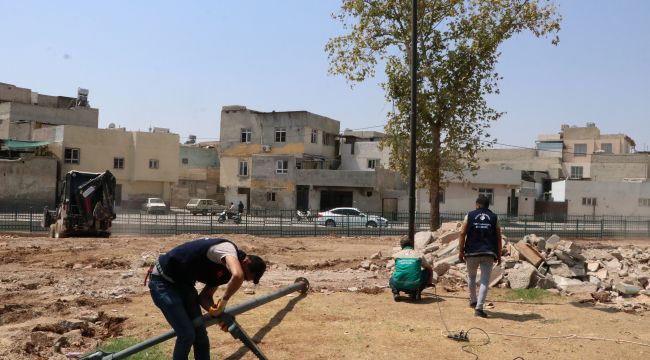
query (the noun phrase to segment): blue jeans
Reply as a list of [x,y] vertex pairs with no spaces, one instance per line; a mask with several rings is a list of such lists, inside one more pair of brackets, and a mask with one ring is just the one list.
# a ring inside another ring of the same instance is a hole
[[[421,272],[421,277],[420,281],[421,281],[419,289],[421,291],[425,289],[427,285],[431,282],[432,276],[432,270],[428,269],[422,269]],[[400,291],[402,291],[410,294],[414,292],[413,290],[406,290],[398,288],[392,277],[389,280],[389,285],[391,289],[393,294],[399,294]]]
[[149,286],[151,296],[155,305],[160,308],[167,321],[172,327],[176,333],[176,341],[173,353],[173,360],[187,360],[191,349],[194,346],[194,358],[197,360],[209,360],[210,356],[209,352],[210,348],[208,335],[205,326],[201,325],[195,328],[193,324],[193,320],[202,316],[201,310],[198,299],[198,294],[194,286],[182,284],[173,284],[157,276],[150,277]]

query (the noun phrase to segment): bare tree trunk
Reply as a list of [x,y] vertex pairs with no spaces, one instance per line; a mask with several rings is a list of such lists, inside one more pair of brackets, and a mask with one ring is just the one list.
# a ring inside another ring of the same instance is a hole
[[440,135],[441,131],[440,126],[436,124],[432,128],[433,144],[432,149],[433,155],[429,169],[430,173],[429,193],[430,199],[430,227],[431,231],[437,230],[440,226],[440,210],[439,206],[440,188],[440,182],[441,178],[440,173]]

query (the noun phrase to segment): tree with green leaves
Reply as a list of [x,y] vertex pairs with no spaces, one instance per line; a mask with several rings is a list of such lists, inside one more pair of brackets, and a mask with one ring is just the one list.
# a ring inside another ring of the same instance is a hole
[[[498,82],[501,77],[496,71],[500,45],[515,34],[527,31],[538,37],[552,37],[552,44],[557,44],[561,18],[554,3],[548,0],[418,0],[417,25],[417,135],[417,186],[428,189],[430,200],[430,229],[436,230],[440,224],[439,201],[440,192],[451,176],[461,177],[465,170],[477,170],[478,152],[492,144],[488,131],[491,122],[498,120],[504,114],[488,106],[486,96],[498,93]],[[382,85],[388,101],[394,104],[394,109],[387,114],[386,136],[380,145],[390,149],[390,167],[398,171],[405,179],[408,175],[410,151],[409,146],[410,128],[411,0],[343,0],[340,11],[332,16],[341,21],[347,33],[329,40],[326,47],[330,64],[329,73],[343,76],[353,85],[374,76],[376,67],[385,67],[386,80]]]

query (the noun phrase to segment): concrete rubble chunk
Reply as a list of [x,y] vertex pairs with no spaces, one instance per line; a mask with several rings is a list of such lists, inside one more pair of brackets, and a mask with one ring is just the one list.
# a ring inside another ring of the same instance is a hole
[[555,250],[556,247],[560,240],[560,237],[554,234],[553,233],[545,242],[545,247],[547,251],[551,251]]
[[508,273],[508,280],[511,288],[516,289],[524,289],[529,287],[531,282],[532,275],[536,272],[536,268],[528,263],[523,263],[517,268],[511,269]]
[[559,289],[569,293],[579,293],[594,292],[597,290],[597,286],[595,284],[588,282],[583,282],[576,279],[572,279],[560,276],[554,275],[553,278],[556,284],[556,287]]
[[553,276],[549,274],[544,277],[538,279],[536,285],[537,288],[544,289],[552,289],[556,287],[555,281],[553,280]]
[[492,270],[490,276],[489,287],[493,287],[497,285],[504,277],[504,270],[500,267],[496,265],[495,265]]
[[426,253],[431,253],[436,251],[439,250],[440,246],[440,244],[436,243],[431,243],[425,247],[423,251],[426,255]]
[[362,269],[369,270],[371,265],[371,262],[367,260],[365,260],[361,262],[360,266]]
[[458,231],[459,231],[462,225],[462,222],[458,221],[454,221],[452,222],[446,222],[442,223],[440,227],[437,231],[439,232]]
[[622,282],[619,282],[614,285],[614,289],[623,295],[635,295],[639,293],[642,289],[638,286]]
[[417,232],[414,236],[414,248],[417,250],[424,250],[428,244],[429,245],[433,240],[433,233],[430,231],[420,231],[422,232]]
[[575,276],[567,264],[563,263],[561,263],[557,265],[554,264],[549,266],[549,271],[551,275],[555,275],[569,278]]
[[444,263],[439,263],[435,265],[433,269],[435,273],[439,276],[441,276],[443,275],[450,269],[451,265],[451,264],[442,262]]
[[623,257],[620,251],[616,250],[617,251],[611,251],[610,254],[611,255],[615,258],[620,261],[623,260]]
[[537,248],[540,253],[544,252],[546,248],[546,241],[542,238],[540,238],[536,245]]
[[597,272],[600,267],[600,263],[598,262],[587,262],[587,270],[591,272]]
[[531,264],[536,268],[542,263],[544,262],[544,259],[538,251],[529,244],[521,242],[514,244],[517,251]]
[[451,265],[452,265],[460,263],[460,260],[457,254],[440,259],[434,263],[434,267],[435,267],[442,263],[447,263]]
[[566,252],[562,250],[556,250],[555,249],[554,254],[558,259],[564,263],[569,266],[573,266],[576,264],[576,260],[569,254]]
[[455,240],[450,243],[445,247],[442,248],[435,253],[436,257],[443,257],[452,253],[458,250],[459,241]]
[[380,250],[379,252],[376,253],[371,256],[370,259],[377,260],[382,258],[382,254]]
[[443,244],[447,244],[452,242],[453,241],[457,241],[459,237],[460,233],[461,232],[455,231],[450,231],[452,232],[447,232],[439,236],[437,240]]
[[621,264],[619,260],[615,258],[606,263],[607,268],[610,270],[617,271],[621,269]]

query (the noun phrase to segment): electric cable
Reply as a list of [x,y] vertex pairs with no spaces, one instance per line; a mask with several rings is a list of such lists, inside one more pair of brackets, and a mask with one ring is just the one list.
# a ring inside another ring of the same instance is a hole
[[469,354],[470,354],[474,355],[475,359],[473,360],[478,360],[479,358],[478,354],[477,354],[472,351],[474,347],[476,347],[485,346],[489,344],[491,340],[489,335],[486,331],[482,329],[477,327],[473,327],[473,328],[468,329],[466,333],[465,333],[469,339],[468,333],[473,330],[478,330],[485,334],[486,338],[482,343],[476,345],[468,344],[461,347],[461,350]]

